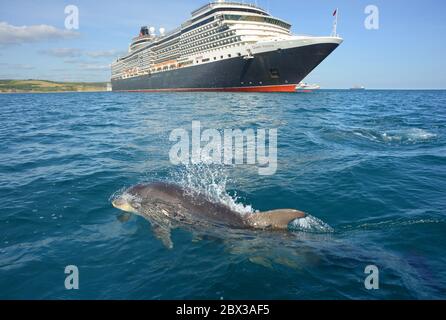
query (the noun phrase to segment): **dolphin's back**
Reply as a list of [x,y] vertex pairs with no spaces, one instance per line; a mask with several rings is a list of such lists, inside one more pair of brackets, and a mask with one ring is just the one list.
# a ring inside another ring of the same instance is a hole
[[284,209],[255,213],[245,216],[233,210],[226,205],[211,200],[205,195],[190,189],[184,188],[178,185],[164,182],[159,182],[147,185],[137,185],[130,190],[130,193],[141,199],[143,205],[151,206],[155,203],[162,204],[170,208],[170,211],[177,215],[181,211],[182,217],[187,219],[191,224],[200,223],[208,223],[236,228],[270,229],[275,230],[284,230],[288,228],[289,223],[296,219],[304,218],[306,214],[300,211],[291,209]]
[[175,184],[163,183],[156,183],[149,186],[165,198],[171,203],[175,203],[186,209],[190,216],[196,219],[211,222],[215,224],[222,224],[234,227],[246,227],[246,223],[241,214],[233,210],[224,204],[213,202],[204,194],[191,190],[183,188]]

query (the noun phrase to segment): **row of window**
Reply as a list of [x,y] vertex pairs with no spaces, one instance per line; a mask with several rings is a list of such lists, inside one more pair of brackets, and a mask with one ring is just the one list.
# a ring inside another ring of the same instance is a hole
[[291,27],[291,25],[282,21],[281,20],[269,17],[252,16],[234,15],[229,15],[225,14],[227,15],[223,15],[224,20],[237,21],[243,21],[256,22],[272,24],[289,30]]
[[[185,55],[195,54],[201,52],[229,46],[241,41],[241,36],[233,36],[237,33],[233,30],[216,34],[219,32],[229,29],[228,26],[221,27],[217,22],[208,24],[209,20],[199,24],[204,26],[193,30],[186,35],[184,34],[176,41],[163,41],[161,50],[157,50],[157,44],[154,44],[155,47],[150,46],[145,48],[149,53],[150,61],[146,58],[137,60],[138,54],[122,61],[122,65],[117,64],[113,66],[113,71],[118,73],[124,69],[124,65],[128,67],[133,67],[138,66],[142,68],[145,66],[151,66],[155,59],[157,63],[177,58],[184,54]],[[232,21],[246,21],[266,23],[275,25],[287,29],[292,26],[280,20],[274,18],[262,16],[247,16],[231,14],[221,15],[221,19]],[[221,55],[221,60],[225,57]],[[216,56],[213,60],[217,60]],[[169,44],[166,43],[173,42]]]
[[[158,56],[158,60],[157,58],[155,62],[152,57],[152,59],[142,58],[144,57],[140,56],[139,60],[133,59],[133,60],[129,62],[124,64],[120,62],[113,68],[117,73],[122,72],[122,71],[126,65],[127,69],[130,67],[137,67],[143,70],[148,69],[150,65],[152,65],[156,63],[160,63],[179,57],[179,55],[176,57],[168,56],[164,55],[164,57]],[[198,53],[198,50],[190,50],[185,52],[194,53],[193,51],[197,51]],[[227,57],[230,58],[232,57],[232,54],[228,54]],[[221,54],[220,58],[223,59],[226,57],[222,55]],[[210,49],[213,47],[209,46],[205,49]],[[217,60],[217,57],[213,57],[213,60]],[[237,56],[241,56],[241,53],[238,53]],[[218,43],[216,43],[216,46],[218,46]],[[199,63],[198,59],[196,63]],[[202,62],[207,62],[203,60],[202,60]],[[144,66],[148,66],[145,69]],[[208,62],[210,59],[209,57]]]
[[202,40],[197,41],[192,43],[188,43],[184,48],[192,48],[198,45],[201,45],[209,43],[213,41],[219,40],[222,39],[235,35],[237,33],[234,31],[229,31],[227,32],[221,33],[214,36],[209,37]]
[[[198,40],[204,36],[203,31],[208,31],[204,34],[209,34],[218,32],[218,23],[212,23],[196,29],[191,32],[186,36],[182,35],[179,40],[180,43],[189,43],[192,41]],[[174,46],[169,46],[161,50],[156,52],[159,59],[166,59],[173,56],[180,54],[180,48],[182,52],[184,50],[184,46],[176,45],[172,45]],[[193,47],[190,44],[189,47]]]
[[[174,43],[176,44],[166,44],[175,39],[170,39],[167,43],[163,41],[161,50],[157,50],[157,46],[155,43],[155,48],[148,48],[144,50],[152,50],[156,53],[158,60],[167,58],[170,56],[179,55],[182,53],[187,54],[196,53],[205,50],[213,49],[223,45],[233,43],[241,40],[240,37],[233,39],[227,39],[218,42],[217,40],[223,39],[228,36],[235,35],[235,31],[229,31],[209,38],[212,35],[222,30],[216,30],[220,23],[213,23],[207,24],[202,27],[196,28],[185,36],[184,34],[180,37],[183,39],[178,39]],[[221,15],[221,19],[233,21],[247,21],[267,23],[277,25],[283,28],[289,29],[291,26],[283,21],[267,16],[249,16],[230,14]],[[186,46],[181,47],[176,43],[180,40],[180,44],[187,43]],[[209,41],[217,41],[214,43],[209,43]],[[228,26],[225,26],[225,30],[227,30]],[[182,51],[186,48],[190,50]],[[131,63],[128,59],[126,62]],[[210,21],[203,21],[207,23]],[[198,47],[197,45],[203,45]],[[208,37],[208,39],[203,38]]]
[[221,32],[227,30],[227,27],[218,27],[218,25],[215,27],[213,27],[208,30],[204,30],[201,33],[192,35],[185,36],[183,35],[181,40],[184,42],[187,41],[185,42],[195,41],[203,38],[213,34]]
[[[143,74],[147,74],[147,72],[158,72],[177,69],[179,67],[176,65],[167,65],[163,67],[154,68],[150,69],[148,68],[144,69],[136,67],[132,68],[126,68],[125,73],[132,75]],[[112,72],[113,79],[121,76],[123,72],[122,67],[124,66],[120,66],[120,68],[118,68],[114,66]],[[219,57],[214,56],[213,59],[215,62],[217,59],[232,58],[233,56],[232,54],[228,54],[226,55],[222,55]],[[196,60],[196,63],[201,63],[199,62],[205,63],[211,61],[211,58],[206,58],[201,60]],[[187,61],[185,62],[180,64],[179,66],[184,67],[188,65],[192,64],[192,61]],[[243,55],[240,53],[238,53],[234,56],[240,57]]]
[[[242,55],[241,53],[237,53],[236,55],[237,57],[241,57]],[[228,58],[232,58],[233,56],[232,54],[228,54],[227,57]],[[209,58],[210,59],[203,59],[202,62],[206,62],[208,61],[211,59]],[[226,56],[222,55],[221,54],[220,59],[224,59],[225,57]],[[216,61],[217,59],[217,57],[213,57],[213,60]],[[204,60],[208,60],[206,61]]]
[[198,17],[193,19],[192,21],[197,21],[209,15],[213,14],[217,12],[226,11],[234,11],[241,12],[254,13],[267,16],[267,14],[262,11],[254,9],[233,8],[224,7],[222,8],[217,8],[210,11]]
[[228,39],[211,43],[211,44],[206,45],[197,47],[187,50],[184,51],[184,54],[190,54],[197,53],[218,48],[224,45],[228,45],[236,43],[240,41],[241,41],[241,37],[233,37]]
[[[218,23],[212,24],[208,24],[216,19],[214,18],[216,17],[212,17],[210,18],[205,20],[190,27],[186,28],[182,30],[182,34],[187,34],[185,33],[194,34],[204,31],[203,30],[211,28],[214,25],[218,25]],[[204,25],[207,25],[204,27],[200,27]]]

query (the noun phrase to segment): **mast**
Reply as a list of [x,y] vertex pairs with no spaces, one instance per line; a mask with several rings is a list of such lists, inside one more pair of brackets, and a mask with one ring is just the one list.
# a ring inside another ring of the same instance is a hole
[[335,17],[334,21],[333,26],[332,36],[334,37],[338,37],[337,31],[338,19],[338,14],[339,10],[338,8],[334,11],[333,16]]

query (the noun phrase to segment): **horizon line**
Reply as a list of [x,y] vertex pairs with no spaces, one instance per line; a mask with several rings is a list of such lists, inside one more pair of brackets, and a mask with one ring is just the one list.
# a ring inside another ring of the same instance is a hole
[[[43,79],[33,78],[21,79],[7,78],[0,78],[0,81],[44,81],[60,83],[74,83],[72,82],[81,83],[111,83],[111,81],[103,81],[99,80],[95,81],[71,80],[72,81],[56,80]],[[377,87],[367,88],[366,86],[365,91],[369,91],[376,90],[374,91],[383,90],[400,90],[404,91],[417,90],[444,91],[445,92],[446,88],[375,88]],[[328,88],[323,88],[317,89],[320,90],[350,90],[354,87],[326,87]]]

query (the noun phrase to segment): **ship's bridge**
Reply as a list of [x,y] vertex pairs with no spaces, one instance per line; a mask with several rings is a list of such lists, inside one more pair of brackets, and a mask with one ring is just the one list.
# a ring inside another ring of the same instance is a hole
[[197,20],[204,16],[214,12],[219,9],[232,10],[237,10],[237,11],[253,13],[269,16],[269,13],[265,10],[253,4],[248,4],[236,2],[216,1],[218,2],[212,2],[203,6],[200,8],[192,12],[192,20]]

